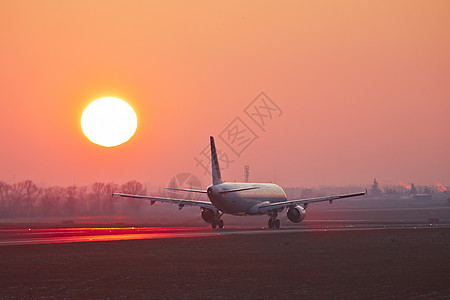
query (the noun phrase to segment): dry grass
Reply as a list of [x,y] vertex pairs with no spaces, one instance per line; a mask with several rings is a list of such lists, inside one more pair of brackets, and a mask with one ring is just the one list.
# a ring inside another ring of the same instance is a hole
[[335,232],[278,233],[271,235],[245,235],[204,238],[148,240],[17,246],[0,246],[0,298],[164,298],[171,299],[228,298],[333,299],[442,299],[450,297],[450,231],[446,229],[423,229],[419,230],[390,230]]

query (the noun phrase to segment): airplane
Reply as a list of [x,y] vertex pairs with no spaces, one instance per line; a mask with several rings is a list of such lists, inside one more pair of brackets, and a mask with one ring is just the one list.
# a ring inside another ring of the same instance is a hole
[[135,198],[149,200],[152,205],[158,202],[165,202],[178,205],[181,210],[185,205],[201,207],[201,215],[204,221],[211,224],[212,229],[224,227],[223,215],[228,214],[241,216],[248,215],[263,215],[265,214],[269,216],[268,225],[269,229],[276,228],[280,228],[280,220],[276,217],[285,209],[287,209],[287,216],[290,221],[294,223],[300,223],[306,216],[306,208],[311,203],[327,201],[331,204],[334,200],[365,195],[368,191],[333,196],[288,200],[284,190],[278,185],[271,183],[246,183],[224,182],[222,179],[214,139],[211,135],[210,140],[212,172],[212,185],[208,186],[206,190],[175,188],[165,188],[171,190],[207,194],[210,201],[191,200],[159,197],[118,193],[112,193],[122,197]]

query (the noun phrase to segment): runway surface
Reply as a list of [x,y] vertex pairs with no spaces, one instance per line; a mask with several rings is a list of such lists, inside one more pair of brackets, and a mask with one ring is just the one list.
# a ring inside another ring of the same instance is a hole
[[15,245],[46,244],[103,241],[133,240],[144,239],[192,238],[201,237],[213,237],[231,235],[268,234],[323,231],[342,231],[365,230],[402,229],[443,228],[450,228],[450,224],[346,224],[348,225],[336,224],[321,225],[308,224],[274,230],[264,228],[236,226],[220,230],[213,230],[207,227],[143,227],[109,228],[86,227],[80,228],[22,228],[18,229],[12,228],[0,229],[0,246]]

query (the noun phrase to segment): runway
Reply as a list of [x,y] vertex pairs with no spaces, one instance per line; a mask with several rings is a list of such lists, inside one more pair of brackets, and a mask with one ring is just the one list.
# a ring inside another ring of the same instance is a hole
[[184,238],[214,237],[236,235],[251,235],[306,232],[331,231],[379,230],[392,229],[411,229],[434,228],[450,228],[450,224],[353,224],[310,224],[291,226],[275,230],[265,228],[233,226],[220,230],[219,229],[213,230],[207,227],[141,227],[111,228],[107,227],[101,228],[93,227],[71,228],[24,228],[18,229],[12,228],[4,229],[0,229],[0,246],[15,245],[48,244],[85,242],[106,241],[132,240],[155,239]]
[[296,298],[319,299],[371,299],[375,297],[411,299],[447,299],[450,294],[448,283],[449,265],[445,263],[448,259],[450,240],[450,225],[384,224],[320,224],[310,222],[299,225],[291,225],[279,230],[270,230],[255,226],[230,226],[223,230],[213,230],[207,226],[191,227],[149,227],[105,228],[80,227],[64,228],[42,228],[0,229],[0,290],[0,298],[11,299],[47,298],[88,299],[104,298],[163,299],[235,298],[264,299]]

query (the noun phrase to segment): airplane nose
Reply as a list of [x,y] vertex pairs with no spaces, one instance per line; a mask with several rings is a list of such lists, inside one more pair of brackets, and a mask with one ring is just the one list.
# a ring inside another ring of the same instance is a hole
[[210,186],[207,190],[207,194],[209,199],[210,199],[210,201],[213,196],[213,190]]

